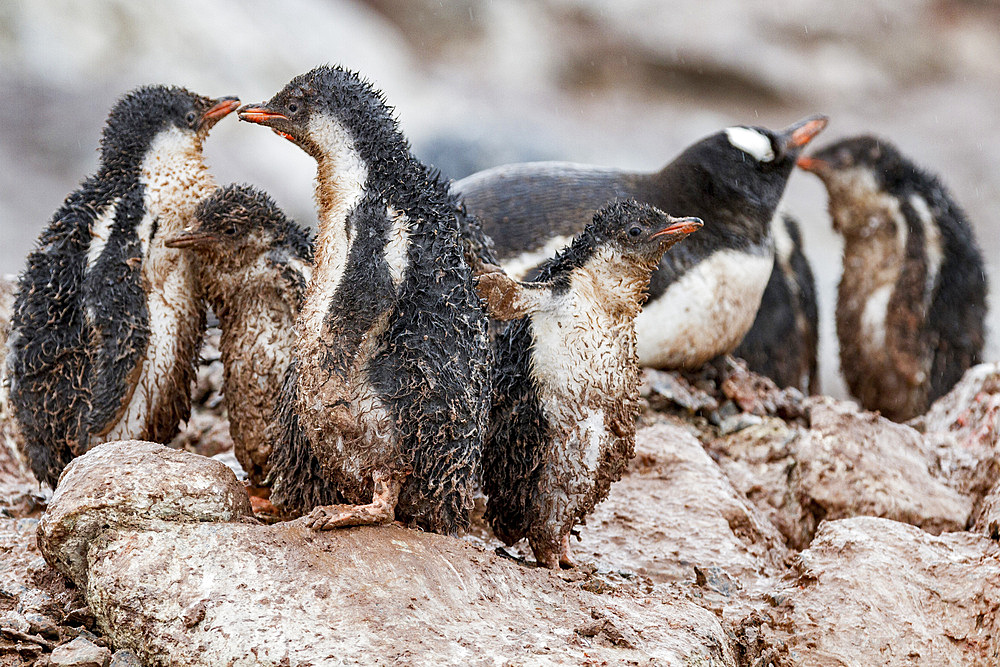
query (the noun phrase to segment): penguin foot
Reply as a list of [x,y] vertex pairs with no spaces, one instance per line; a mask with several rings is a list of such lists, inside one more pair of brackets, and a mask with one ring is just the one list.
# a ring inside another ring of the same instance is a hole
[[395,508],[401,487],[401,482],[398,478],[382,473],[373,474],[375,488],[372,503],[364,505],[331,505],[316,507],[304,518],[305,525],[313,530],[328,530],[352,526],[371,525],[381,525],[391,523],[395,517]]
[[568,533],[562,537],[561,551],[558,559],[560,567],[564,569],[575,569],[578,565],[572,556],[570,544],[570,534]]

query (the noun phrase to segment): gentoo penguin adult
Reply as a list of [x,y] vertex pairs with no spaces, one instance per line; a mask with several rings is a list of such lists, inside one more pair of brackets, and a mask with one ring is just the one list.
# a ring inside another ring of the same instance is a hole
[[984,340],[987,282],[983,261],[967,217],[939,180],[916,166],[889,142],[868,135],[838,141],[809,157],[800,158],[799,166],[817,175],[827,188],[833,226],[844,238],[843,272],[838,291],[836,318],[842,372],[850,390],[866,409],[875,410],[898,422],[923,413],[935,399],[946,393],[970,366],[979,362]]
[[502,272],[481,274],[478,286],[492,317],[505,320],[521,318],[499,332],[495,340],[494,398],[488,439],[485,444],[482,484],[488,498],[486,516],[497,536],[509,546],[526,536],[539,564],[551,568],[573,565],[569,544],[570,531],[605,497],[633,454],[639,379],[634,322],[639,312],[653,270],[666,249],[703,225],[697,218],[675,219],[649,205],[630,200],[606,205],[569,247],[542,265],[535,282],[518,283]]
[[645,173],[559,162],[522,163],[492,168],[455,182],[453,188],[493,242],[498,259],[511,276],[522,277],[579,233],[603,204],[615,198],[634,198],[662,209],[697,216],[705,220],[705,228],[676,251],[665,255],[650,282],[649,299],[636,323],[640,364],[690,370],[736,347],[753,323],[775,261],[770,223],[801,149],[826,126],[826,117],[816,116],[802,120],[779,132],[757,127],[731,127],[694,143],[658,173]]
[[[267,103],[243,107],[239,113],[243,120],[267,125],[314,157],[318,165],[316,194],[319,210],[314,269],[296,325],[296,375],[283,418],[297,422],[298,429],[326,475],[351,505],[318,507],[305,520],[314,530],[399,520],[446,534],[467,526],[490,401],[488,321],[477,296],[461,242],[458,207],[445,182],[416,159],[381,94],[349,69],[323,66],[294,79]],[[286,438],[275,445],[300,449]]]
[[312,269],[312,245],[309,233],[287,217],[267,194],[250,186],[228,185],[199,203],[190,226],[165,241],[169,248],[185,248],[194,255],[199,284],[208,303],[217,316],[221,332],[219,349],[224,369],[223,397],[236,457],[254,486],[261,486],[268,473],[273,434],[268,435],[282,383],[293,354],[295,321]]
[[775,264],[762,297],[761,304],[751,328],[732,354],[745,360],[751,371],[769,377],[780,387],[795,387],[810,394],[819,394],[819,381],[817,360],[819,319],[816,289],[812,270],[804,253],[801,232],[797,221],[788,212],[778,212],[772,220],[772,234],[775,244]]
[[69,196],[42,233],[19,281],[9,342],[8,378],[12,408],[25,453],[37,478],[54,486],[65,464],[97,443],[129,437],[167,443],[190,412],[190,389],[205,313],[188,256],[165,246],[162,239],[185,228],[197,202],[217,187],[203,159],[202,144],[212,126],[240,104],[235,97],[209,99],[177,87],[147,86],[124,95],[111,110],[102,135],[99,169]]

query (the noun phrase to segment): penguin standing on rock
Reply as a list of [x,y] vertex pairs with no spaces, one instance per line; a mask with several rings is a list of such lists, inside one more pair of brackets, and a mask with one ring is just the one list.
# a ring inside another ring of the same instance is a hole
[[[651,279],[648,300],[636,323],[639,361],[642,365],[691,370],[736,347],[752,325],[774,265],[774,247],[770,224],[799,153],[826,124],[826,118],[815,115],[778,132],[756,127],[732,127],[694,143],[658,173],[641,173],[584,165],[549,162],[507,165],[481,172],[456,182],[453,187],[493,241],[498,259],[511,276],[522,277],[582,230],[601,206],[615,198],[633,198],[665,210],[699,216],[707,222],[703,230],[676,251],[665,255]],[[771,344],[782,347],[788,342],[782,339]]]
[[10,401],[21,445],[37,479],[55,485],[65,464],[97,443],[129,437],[168,443],[190,411],[190,390],[205,314],[189,257],[164,245],[164,238],[186,227],[197,202],[216,188],[204,161],[201,146],[211,127],[240,104],[235,97],[208,99],[178,87],[148,86],[124,95],[111,110],[102,138],[99,169],[68,197],[42,234],[20,278],[9,341],[8,377]]
[[224,370],[223,396],[236,456],[254,486],[260,486],[268,473],[272,439],[268,431],[294,347],[294,324],[312,269],[312,245],[308,232],[291,221],[265,193],[248,186],[230,185],[220,189],[196,207],[193,224],[165,241],[169,248],[185,248],[193,255],[203,294],[218,318],[221,331],[220,352]]
[[[417,161],[380,93],[354,73],[339,67],[321,67],[295,78],[266,104],[245,106],[239,111],[241,119],[266,125],[308,152],[318,163],[316,190],[319,213],[314,269],[296,324],[295,374],[278,410],[289,435],[275,446],[290,449],[300,459],[314,455],[326,476],[351,505],[318,506],[305,520],[314,529],[389,522],[396,518],[438,532],[451,533],[468,525],[490,399],[488,321],[477,296],[461,242],[458,207],[445,182]],[[296,472],[292,466],[274,472],[276,478]]]
[[877,410],[894,421],[904,421],[925,412],[930,403],[947,392],[969,367],[979,362],[984,340],[987,282],[983,261],[966,216],[937,178],[919,169],[890,143],[873,137],[864,136],[842,140],[798,161],[800,167],[817,175],[827,188],[833,226],[844,238],[843,272],[838,291],[836,318],[842,372],[853,395],[869,410]]
[[639,383],[634,323],[656,264],[669,247],[703,225],[697,218],[675,219],[648,205],[630,201],[609,204],[596,214],[593,222],[557,257],[544,263],[535,282],[518,283],[501,272],[481,274],[478,286],[492,317],[503,320],[518,319],[499,332],[495,341],[496,374],[490,432],[484,451],[483,488],[488,497],[486,516],[498,537],[509,545],[526,536],[538,562],[545,567],[574,566],[569,545],[570,530],[603,500],[633,454]]

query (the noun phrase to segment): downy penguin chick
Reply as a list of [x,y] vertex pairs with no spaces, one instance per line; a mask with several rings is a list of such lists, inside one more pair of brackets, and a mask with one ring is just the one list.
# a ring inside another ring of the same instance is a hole
[[889,142],[864,135],[838,142],[798,161],[801,167],[817,175],[827,188],[833,226],[844,238],[843,272],[838,291],[836,319],[842,373],[853,395],[869,410],[878,410],[892,420],[903,421],[923,413],[933,401],[947,392],[970,366],[979,362],[984,340],[987,282],[983,261],[966,216],[937,178],[919,169]]
[[810,394],[819,394],[819,382],[817,356],[818,352],[819,321],[817,296],[813,274],[802,247],[802,237],[797,221],[787,213],[778,212],[772,221],[772,233],[775,243],[775,264],[762,297],[761,304],[751,328],[732,354],[745,360],[749,370],[772,379],[780,387],[795,387]]
[[486,516],[497,536],[509,546],[526,536],[539,564],[551,568],[573,565],[569,547],[570,531],[605,497],[633,454],[639,380],[634,326],[654,267],[669,247],[703,225],[697,218],[674,219],[646,204],[630,201],[607,204],[567,249],[542,265],[535,282],[518,283],[500,271],[479,276],[479,289],[493,317],[504,320],[519,318],[499,332],[494,342],[495,358],[494,398],[488,439],[485,444],[482,484],[488,498]]
[[[294,395],[283,397],[290,435],[302,435],[336,489],[353,505],[318,507],[305,520],[315,529],[403,520],[437,532],[451,533],[468,525],[490,399],[488,321],[477,296],[461,242],[458,206],[444,182],[416,159],[380,93],[354,73],[339,67],[321,67],[296,78],[266,104],[242,107],[240,118],[270,127],[317,159],[316,195],[319,210],[314,269],[296,325],[295,380],[286,384]],[[292,436],[276,443],[274,447],[298,449]]]
[[148,86],[125,94],[111,110],[103,133],[98,171],[69,195],[39,239],[20,278],[9,342],[8,376],[11,405],[24,450],[36,477],[54,487],[65,464],[97,443],[129,438],[168,442],[190,411],[190,390],[205,313],[189,258],[178,250],[165,247],[163,239],[185,228],[197,202],[216,188],[203,159],[202,143],[215,123],[239,106],[236,97],[210,99],[176,87]]
[[[633,198],[667,211],[681,211],[708,221],[703,230],[675,252],[666,254],[650,280],[649,298],[636,323],[639,361],[641,365],[690,370],[736,347],[752,325],[775,261],[770,224],[800,150],[826,125],[826,117],[816,116],[802,120],[779,132],[757,127],[732,127],[696,142],[657,173],[643,173],[587,165],[553,162],[514,164],[489,169],[454,183],[453,188],[494,243],[496,256],[510,274],[520,279],[584,228],[603,204],[617,198]],[[783,347],[787,341],[779,340],[769,344]]]
[[294,346],[294,322],[312,270],[312,246],[308,232],[286,217],[269,196],[251,186],[231,185],[221,188],[198,205],[192,225],[165,241],[168,247],[185,248],[192,253],[205,299],[218,317],[221,331],[220,352],[224,370],[223,398],[236,456],[254,486],[261,486],[269,470],[271,440],[267,433]]

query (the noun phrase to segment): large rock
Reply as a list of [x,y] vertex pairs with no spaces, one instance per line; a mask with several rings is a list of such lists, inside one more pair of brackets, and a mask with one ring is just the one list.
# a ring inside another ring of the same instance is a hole
[[130,649],[149,665],[235,665],[322,664],[330,660],[382,664],[582,664],[586,662],[735,665],[734,656],[717,618],[692,603],[662,594],[638,598],[595,594],[548,571],[528,568],[457,539],[388,526],[316,533],[295,522],[266,527],[246,522],[245,496],[234,500],[232,473],[196,455],[139,442],[105,444],[74,461],[64,474],[42,524],[40,543],[47,558],[81,586],[102,630],[117,649]]
[[79,585],[86,583],[88,567],[88,547],[105,531],[111,528],[147,529],[159,522],[205,522],[253,520],[249,499],[243,486],[223,463],[149,442],[135,441],[116,441],[99,445],[71,462],[62,473],[57,488],[39,525],[39,546],[50,564]]
[[796,465],[790,482],[802,505],[813,513],[819,521],[863,515],[883,517],[916,525],[934,533],[964,529],[972,510],[972,499],[945,484],[932,462],[933,458],[918,432],[907,426],[896,424],[873,413],[861,411],[853,404],[823,398],[810,400],[809,426],[796,445]]
[[783,592],[785,600],[770,612],[770,620],[759,627],[763,640],[757,655],[768,657],[774,666],[907,665],[981,667],[1000,665],[1000,547],[983,536],[970,533],[952,533],[935,536],[913,526],[879,518],[861,517],[824,523],[810,547],[800,555],[797,580]]

